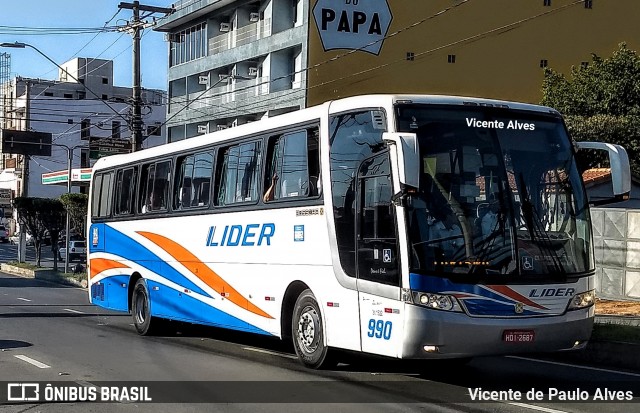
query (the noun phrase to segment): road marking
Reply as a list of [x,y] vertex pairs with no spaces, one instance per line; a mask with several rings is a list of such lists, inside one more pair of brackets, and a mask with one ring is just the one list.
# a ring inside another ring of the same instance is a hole
[[257,348],[247,347],[243,347],[244,350],[252,351],[267,354],[283,357],[293,359],[297,359],[297,356],[294,356],[289,354],[283,353]]
[[24,355],[16,355],[13,357],[15,357],[26,362],[35,366],[42,369],[48,368],[52,367],[48,365],[31,358]]
[[79,380],[78,380],[75,382],[85,387],[90,387],[94,388],[99,389],[100,387],[94,384],[87,381]]
[[72,309],[68,309],[66,308],[62,310],[67,311],[73,313],[80,314],[84,314],[83,312]]
[[549,413],[568,413],[565,411],[559,410],[533,405],[528,404],[524,403],[512,402],[507,402],[506,404],[512,405],[539,411]]
[[615,374],[626,375],[634,377],[640,377],[640,374],[613,370],[601,368],[586,366],[557,362],[544,360],[540,360],[531,358],[516,356],[505,356],[509,358],[518,359],[536,362],[543,363],[551,364],[568,367],[586,369],[590,370],[610,373]]
[[19,300],[25,301],[27,302],[31,302],[31,300],[25,298],[19,297],[16,298]]

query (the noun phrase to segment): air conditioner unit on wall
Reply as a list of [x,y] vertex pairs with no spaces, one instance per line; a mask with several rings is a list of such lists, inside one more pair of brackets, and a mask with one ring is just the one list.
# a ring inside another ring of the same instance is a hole
[[208,128],[206,124],[202,124],[204,125],[198,125],[197,128],[198,133],[199,133],[203,134],[208,132]]
[[226,125],[217,125],[216,129],[219,131],[227,129],[229,127]]
[[208,83],[209,77],[205,75],[200,75],[198,79],[198,83],[201,85],[207,85]]
[[251,76],[257,76],[258,72],[258,68],[256,67],[248,67],[248,75]]
[[229,32],[230,30],[230,23],[226,22],[222,22],[221,24],[220,22],[220,27],[219,31],[222,32]]
[[255,22],[259,21],[260,16],[259,13],[250,13],[249,17],[249,21],[251,22]]

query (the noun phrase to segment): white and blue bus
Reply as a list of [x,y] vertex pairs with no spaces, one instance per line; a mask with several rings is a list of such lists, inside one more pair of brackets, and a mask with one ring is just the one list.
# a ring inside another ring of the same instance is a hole
[[131,313],[138,333],[151,334],[169,320],[222,327],[292,340],[300,362],[315,369],[335,362],[335,348],[400,358],[466,358],[482,355],[581,349],[590,337],[594,314],[594,257],[588,199],[575,161],[579,146],[606,150],[611,160],[614,198],[623,199],[630,189],[630,177],[627,154],[620,146],[595,143],[572,143],[560,114],[551,108],[511,102],[462,97],[373,95],[349,98],[126,155],[108,156],[95,162],[90,195],[88,241],[89,291],[91,302],[105,308]]

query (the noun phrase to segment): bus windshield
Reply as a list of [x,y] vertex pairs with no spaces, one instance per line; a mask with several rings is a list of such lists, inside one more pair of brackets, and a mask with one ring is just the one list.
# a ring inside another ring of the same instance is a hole
[[558,115],[491,107],[454,107],[405,104],[397,106],[397,127],[400,132],[416,133],[420,149],[419,189],[408,196],[407,207],[411,272],[449,276],[456,274],[480,277],[484,280],[501,277],[500,282],[551,279],[557,280],[587,273],[594,268],[591,246],[590,220],[587,200],[570,142],[561,119]]

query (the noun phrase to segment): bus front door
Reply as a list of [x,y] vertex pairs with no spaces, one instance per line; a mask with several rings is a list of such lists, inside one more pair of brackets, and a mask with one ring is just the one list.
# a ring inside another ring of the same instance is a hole
[[362,350],[371,353],[390,356],[398,356],[401,346],[403,323],[400,295],[400,275],[399,254],[395,208],[392,201],[393,192],[389,163],[389,153],[386,151],[364,161],[359,169],[358,180],[357,208],[358,214],[356,221],[357,246],[356,261]]

